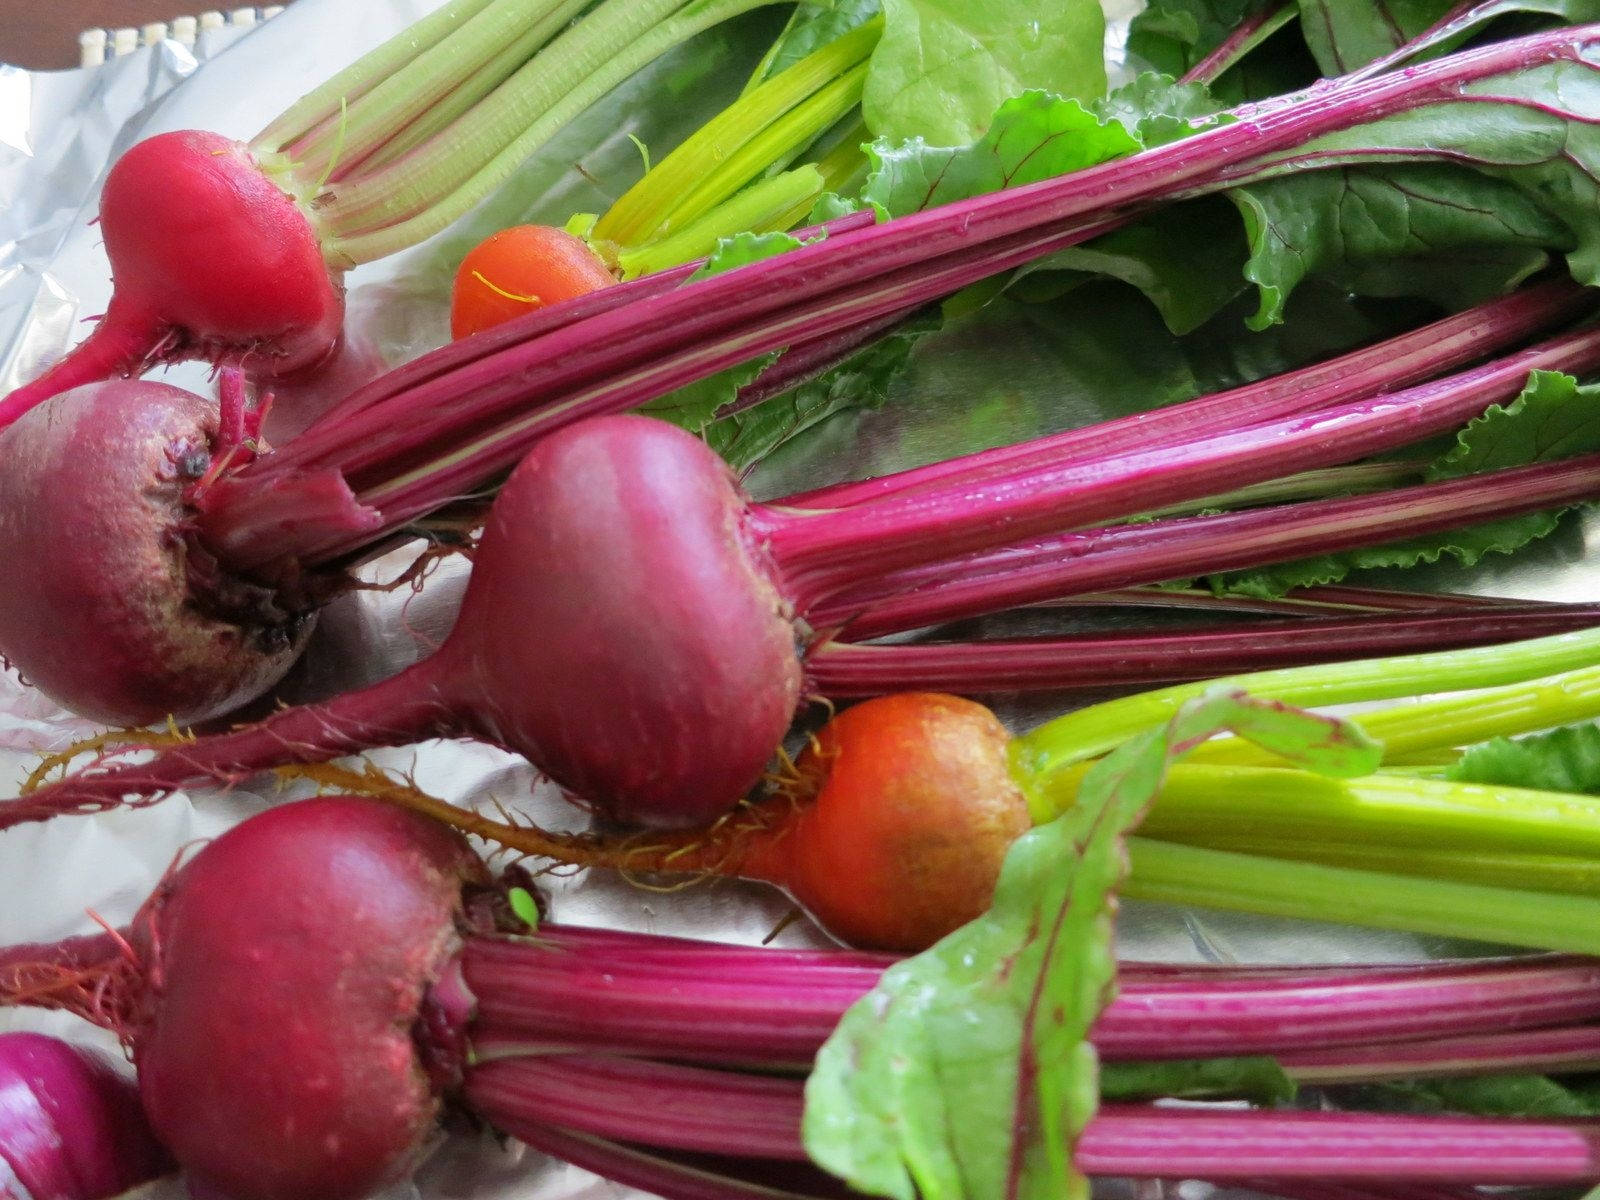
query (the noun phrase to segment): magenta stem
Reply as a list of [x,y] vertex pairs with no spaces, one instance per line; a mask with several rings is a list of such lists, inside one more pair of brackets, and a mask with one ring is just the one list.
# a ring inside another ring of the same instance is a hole
[[[1450,56],[1390,77],[1310,89],[1288,104],[1248,122],[1222,125],[1126,159],[827,238],[789,253],[584,320],[465,367],[437,403],[421,404],[408,392],[398,412],[376,405],[337,424],[334,442],[302,435],[276,469],[321,465],[347,471],[360,500],[381,510],[390,528],[466,491],[521,457],[533,438],[577,416],[631,408],[737,361],[841,329],[945,292],[1111,227],[1147,204],[1206,192],[1305,164],[1305,154],[1273,159],[1313,138],[1431,101],[1462,101],[1462,85],[1524,66],[1582,59],[1583,34],[1566,29]],[[218,513],[206,529],[226,558],[246,567],[297,554],[327,562],[356,550],[359,544],[226,546],[226,519]],[[946,264],[933,285],[927,281],[933,261]],[[541,418],[527,417],[529,403],[548,407]],[[209,493],[221,505],[227,479]],[[1421,147],[1407,155],[1426,159],[1433,153]]]
[[[1106,224],[1044,236],[1027,230],[981,254],[953,254],[941,265],[921,264],[881,278],[875,284],[851,283],[821,315],[780,299],[767,299],[771,319],[741,329],[736,316],[707,317],[703,290],[740,274],[738,270],[560,329],[549,336],[472,365],[481,382],[445,377],[404,394],[392,405],[375,405],[341,423],[322,438],[309,429],[256,473],[250,465],[209,489],[200,517],[207,542],[224,560],[245,571],[296,557],[312,562],[331,562],[473,488],[489,475],[514,465],[538,439],[579,419],[627,410],[709,375],[776,349],[884,316],[1103,232]],[[320,542],[287,531],[284,537],[238,536],[235,531],[268,529],[255,510],[266,509],[282,518],[287,494],[267,494],[263,482],[292,487],[297,478],[331,468],[344,472],[360,501],[382,513],[379,530]],[[685,325],[714,325],[709,338],[695,343],[684,338]],[[780,263],[814,249],[807,246],[767,262]],[[454,448],[440,460],[440,446]]]
[[1309,1084],[1357,1083],[1410,1078],[1479,1074],[1500,1071],[1555,1073],[1600,1069],[1600,1025],[1582,1025],[1574,1027],[1491,1033],[1377,1045],[1285,1051],[1276,1057],[1295,1082]]
[[1512,399],[1526,384],[1529,371],[1544,369],[1580,372],[1600,366],[1600,326],[1564,334],[1480,367],[1396,393],[1220,433],[1179,447],[1166,446],[1090,462],[1042,463],[1003,477],[896,496],[843,509],[806,511],[771,505],[760,510],[763,531],[802,605],[863,578],[1071,528],[1082,528],[1313,469],[1346,463],[1458,428],[1494,402]]
[[1553,463],[1504,470],[1369,495],[1146,523],[1068,534],[883,577],[866,586],[836,595],[810,609],[808,618],[815,628],[843,631],[854,641],[1060,597],[1265,565],[1407,538],[1429,536],[1488,520],[1571,505],[1600,496],[1600,456],[1592,455]]
[[[1600,1123],[1327,1112],[1267,1111],[1108,1105],[1089,1124],[1074,1149],[1077,1168],[1089,1174],[1149,1178],[1376,1180],[1386,1183],[1425,1181],[1503,1184],[1567,1183],[1600,1180]],[[469,1071],[464,1094],[471,1107],[501,1129],[536,1124],[647,1146],[702,1153],[806,1162],[800,1135],[803,1080],[752,1076],[691,1066],[589,1056],[512,1059],[475,1066]]]
[[[883,956],[867,956],[859,966],[833,952],[815,966],[804,951],[763,958],[761,952],[693,943],[640,947],[635,942],[549,941],[546,930],[533,939],[470,938],[462,954],[463,977],[480,1004],[471,1039],[481,1059],[563,1051],[620,1053],[739,1064],[808,1063],[848,1006],[875,985],[884,966]],[[1123,988],[1095,1026],[1094,1044],[1110,1060],[1139,1060],[1251,1054],[1532,1028],[1600,1017],[1600,961],[1548,958],[1398,968],[1262,970],[1235,972],[1126,973]]]
[[1435,378],[1442,373],[1517,344],[1564,319],[1575,317],[1592,303],[1589,291],[1565,279],[1524,289],[1409,332],[1329,360],[1218,393],[1161,408],[876,478],[827,487],[786,497],[785,504],[806,508],[840,508],[957,479],[970,481],[1003,476],[1024,467],[1158,449],[1244,425],[1254,425],[1367,398]]
[[1242,623],[1164,633],[1123,633],[1009,640],[860,645],[829,641],[814,647],[806,655],[807,680],[815,693],[836,698],[878,695],[899,690],[931,690],[965,692],[1146,686],[1302,664],[1450,649],[1567,632],[1600,624],[1600,605],[1545,605],[1523,608],[1509,605],[1501,611],[1421,613],[1399,616],[1377,614],[1348,618],[1310,617]]

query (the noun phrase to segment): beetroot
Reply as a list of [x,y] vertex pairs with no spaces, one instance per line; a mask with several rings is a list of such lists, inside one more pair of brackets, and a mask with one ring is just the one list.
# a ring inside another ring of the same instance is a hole
[[0,652],[29,682],[82,715],[118,725],[143,725],[169,716],[191,723],[228,711],[275,683],[291,665],[312,626],[309,614],[283,611],[272,593],[226,574],[187,535],[186,491],[209,469],[219,424],[216,405],[168,385],[112,380],[65,392],[0,432],[0,456],[9,468],[0,474],[0,559],[20,586],[0,587]]
[[[157,1133],[199,1183],[235,1200],[332,1199],[364,1195],[404,1173],[439,1113],[436,1089],[418,1058],[414,1035],[426,991],[456,947],[463,883],[483,877],[481,863],[455,834],[422,818],[355,799],[326,799],[278,808],[244,823],[209,845],[150,899],[137,925],[144,980],[129,1030],[144,1106]],[[218,1063],[237,1064],[248,1084],[215,1069]]]
[[[117,806],[129,794],[158,795],[191,782],[230,779],[285,763],[307,763],[434,736],[476,736],[522,753],[559,783],[618,820],[658,828],[700,825],[728,811],[757,783],[789,724],[803,687],[798,650],[810,639],[803,620],[822,600],[887,567],[933,561],[1049,529],[1051,523],[1108,515],[1101,489],[1153,484],[1136,455],[1125,474],[1065,467],[832,511],[748,504],[725,465],[697,437],[640,416],[612,416],[569,425],[538,443],[502,486],[491,512],[458,622],[438,652],[391,679],[325,703],[282,710],[256,725],[183,745],[142,763],[84,771],[3,806],[0,826]],[[1092,536],[1075,561],[1096,587],[1156,581],[1197,569],[1226,569],[1408,533],[1416,534],[1587,498],[1600,486],[1600,455],[1378,494],[1123,527]],[[1275,432],[1264,425],[1217,439],[1223,461]],[[1214,452],[1202,441],[1174,460],[1192,470]]]

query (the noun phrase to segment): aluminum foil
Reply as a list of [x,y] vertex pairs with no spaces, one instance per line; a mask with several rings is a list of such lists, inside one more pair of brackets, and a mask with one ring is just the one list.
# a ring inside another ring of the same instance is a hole
[[[192,50],[167,41],[90,70],[37,74],[0,66],[0,393],[29,377],[78,337],[80,320],[104,310],[109,294],[107,267],[92,224],[100,179],[113,156],[139,136],[196,125],[247,139],[296,96],[431,8],[427,0],[301,0],[256,30],[213,30]],[[739,81],[714,62],[771,35],[752,20],[659,63],[679,99],[673,106],[631,106],[627,84],[607,101],[598,119],[557,139],[522,173],[513,195],[492,201],[442,241],[361,269],[349,276],[349,333],[359,352],[395,364],[444,341],[446,265],[467,233],[534,217],[562,221],[574,211],[600,211],[638,170],[634,137],[652,146],[672,145],[731,96]],[[182,849],[286,794],[175,795],[148,809],[18,828],[0,837],[0,943],[46,940],[92,930],[91,914],[113,924],[125,921]],[[1174,960],[1368,961],[1416,958],[1451,949],[1428,939],[1129,904],[1118,927],[1126,955]],[[366,593],[340,601],[326,613],[305,664],[288,683],[288,698],[330,693],[390,674],[437,646],[453,616],[464,574],[458,564],[438,572],[420,593]],[[548,880],[556,918],[756,943],[781,926],[780,945],[822,944],[827,940],[773,891],[737,884],[710,884],[667,895],[641,892],[603,873]],[[766,494],[969,449],[970,430],[929,389],[886,412],[834,424],[751,481]],[[593,1200],[641,1195],[494,1140],[453,1137],[390,1200]],[[375,761],[412,771],[422,787],[462,804],[510,803],[553,828],[583,820],[518,758],[472,743],[432,743],[373,755]],[[1600,551],[1593,523],[1507,565],[1463,580],[1440,575],[1439,584],[1554,599],[1593,595]],[[9,795],[45,752],[93,731],[7,675],[0,675],[0,788]],[[992,441],[1015,440],[1068,420],[1066,406],[1035,412],[988,393],[991,379],[945,380],[946,395],[993,399]],[[0,1030],[27,1027],[87,1042],[96,1037],[73,1018],[0,1010]],[[1014,697],[995,697],[1000,712],[1029,723],[1052,710]],[[1109,45],[1116,60],[1133,0],[1108,0],[1117,6]],[[210,385],[203,367],[170,371],[171,381],[201,391]],[[156,1200],[177,1200],[183,1189],[169,1180],[148,1191]]]

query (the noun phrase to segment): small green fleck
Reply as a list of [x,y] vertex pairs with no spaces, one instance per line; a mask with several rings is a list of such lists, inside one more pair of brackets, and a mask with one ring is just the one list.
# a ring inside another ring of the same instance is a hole
[[513,914],[531,930],[536,930],[540,922],[540,916],[537,904],[533,896],[526,888],[514,887],[507,892],[507,898]]

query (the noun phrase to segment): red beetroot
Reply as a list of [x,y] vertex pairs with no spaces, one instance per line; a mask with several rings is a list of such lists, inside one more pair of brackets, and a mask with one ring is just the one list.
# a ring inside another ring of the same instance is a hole
[[275,683],[292,663],[310,629],[311,617],[279,610],[272,594],[217,570],[206,554],[186,538],[185,491],[210,468],[219,422],[215,404],[165,384],[110,380],[55,397],[0,434],[0,540],[0,561],[23,586],[0,587],[0,653],[34,685],[80,714],[118,725],[142,725],[171,716],[188,723],[226,712]]
[[[994,486],[992,505],[979,489],[911,502],[907,514],[882,518],[874,506],[807,511],[746,502],[725,464],[692,434],[642,416],[614,416],[571,424],[537,443],[497,494],[457,625],[438,652],[392,679],[322,704],[284,710],[256,725],[182,746],[146,762],[85,771],[0,808],[0,826],[114,807],[130,794],[157,795],[192,782],[230,779],[280,764],[320,762],[373,747],[447,736],[479,736],[521,753],[559,783],[623,822],[657,828],[696,826],[729,811],[759,780],[801,697],[805,615],[820,599],[888,565],[1027,533],[1027,522],[1061,521],[1086,509],[1063,509],[1078,487],[1011,493],[1007,479]],[[1234,544],[1216,570],[1293,556],[1302,543],[1272,537],[1293,514],[1314,531],[1322,550],[1430,531],[1590,497],[1600,479],[1600,455],[1365,497],[1247,511],[1266,534]],[[1145,561],[1143,583],[1171,577],[1172,558]],[[1343,524],[1330,528],[1317,514],[1339,504]]]
[[245,364],[254,375],[272,377],[314,366],[334,348],[343,322],[343,290],[337,273],[325,261],[319,237],[299,202],[275,183],[247,146],[207,131],[179,131],[148,138],[124,154],[107,177],[101,204],[101,227],[115,290],[112,302],[91,336],[45,373],[0,401],[0,425],[13,420],[43,399],[81,384],[118,375],[136,375],[157,364],[194,358]]
[[[404,1173],[438,1116],[436,1089],[420,1062],[414,1037],[425,994],[455,949],[463,883],[483,877],[482,864],[455,834],[423,818],[363,801],[334,798],[281,807],[247,821],[209,845],[150,899],[138,924],[144,984],[128,1030],[150,1123],[195,1180],[232,1200],[330,1199],[365,1195]],[[242,1076],[215,1069],[218,1062],[236,1065]]]

